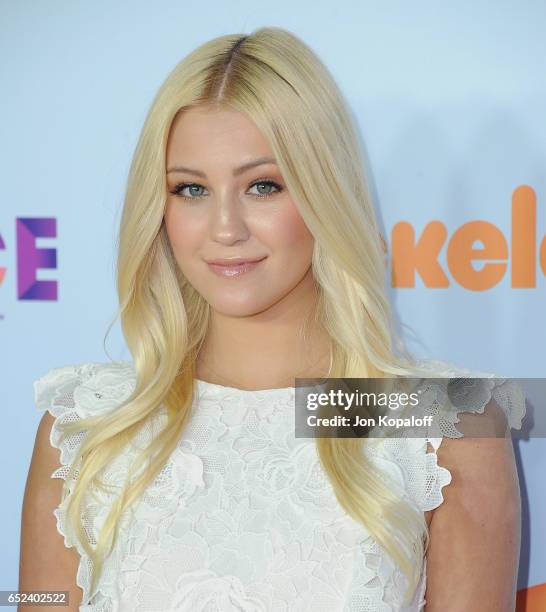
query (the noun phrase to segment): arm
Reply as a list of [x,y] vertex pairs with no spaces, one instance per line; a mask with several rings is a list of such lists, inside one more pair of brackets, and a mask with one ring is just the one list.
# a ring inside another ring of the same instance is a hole
[[451,471],[452,481],[444,491],[444,503],[434,510],[430,526],[430,543],[427,555],[427,571],[426,612],[514,612],[515,606],[521,535],[521,498],[511,437],[506,432],[504,437],[476,437],[476,419],[482,419],[479,426],[485,432],[498,431],[502,409],[493,401],[487,405],[484,415],[460,415],[461,426],[456,425],[463,434],[466,430],[474,432],[474,437],[444,439],[438,450],[438,463]]
[[[82,597],[82,590],[76,585],[76,576],[79,563],[79,555],[75,548],[65,548],[64,539],[57,531],[56,519],[52,512],[60,504],[63,482],[60,478],[50,478],[53,471],[59,467],[59,451],[50,444],[49,435],[55,418],[46,411],[41,419],[37,430],[34,448],[24,493],[21,522],[21,538],[19,580],[19,591],[29,591],[44,590],[69,591],[69,606],[47,606],[48,611],[78,612]],[[20,606],[17,612],[30,612],[35,606]]]

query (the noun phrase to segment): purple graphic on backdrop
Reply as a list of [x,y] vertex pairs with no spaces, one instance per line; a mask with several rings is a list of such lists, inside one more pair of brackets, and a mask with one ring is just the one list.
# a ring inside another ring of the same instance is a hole
[[17,289],[18,299],[25,300],[57,300],[57,281],[51,280],[36,280],[36,270],[42,268],[56,268],[57,262],[57,250],[52,248],[36,248],[36,237],[56,237],[56,218],[16,218],[16,224],[18,272],[17,280],[18,284]]
[[[0,286],[3,282],[5,277],[6,272],[6,268],[4,267],[0,267]],[[1,235],[0,236],[0,250],[5,250],[5,244]]]

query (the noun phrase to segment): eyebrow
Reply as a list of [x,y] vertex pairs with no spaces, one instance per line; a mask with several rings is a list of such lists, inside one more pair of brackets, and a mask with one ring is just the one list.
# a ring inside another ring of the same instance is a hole
[[[276,164],[276,159],[269,157],[262,157],[249,162],[238,167],[233,170],[233,176],[237,176],[254,167],[266,164]],[[175,166],[167,170],[167,174],[178,172],[183,172],[195,175],[203,178],[207,178],[207,174],[202,171],[183,166]]]

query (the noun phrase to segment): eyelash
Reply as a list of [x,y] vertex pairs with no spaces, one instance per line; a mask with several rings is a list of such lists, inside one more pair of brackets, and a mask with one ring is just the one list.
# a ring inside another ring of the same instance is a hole
[[[261,184],[273,185],[277,190],[267,194],[259,195],[261,194],[252,194],[259,199],[266,199],[276,194],[280,193],[285,189],[272,179],[263,179],[259,179],[253,182],[250,187]],[[193,197],[182,195],[181,192],[184,188],[194,186],[203,187],[197,183],[178,183],[170,192],[170,193],[186,200],[196,200],[205,197],[204,195],[193,196]]]

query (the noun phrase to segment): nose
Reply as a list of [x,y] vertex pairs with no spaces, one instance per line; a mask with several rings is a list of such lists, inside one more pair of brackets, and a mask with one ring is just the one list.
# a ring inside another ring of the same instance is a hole
[[248,239],[249,235],[249,230],[245,218],[243,203],[234,195],[228,193],[217,198],[210,210],[209,227],[211,239],[217,242],[228,245],[239,241]]

